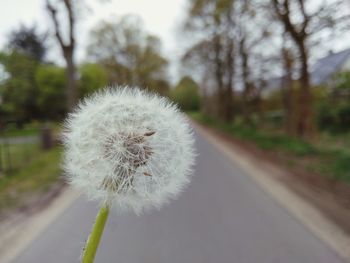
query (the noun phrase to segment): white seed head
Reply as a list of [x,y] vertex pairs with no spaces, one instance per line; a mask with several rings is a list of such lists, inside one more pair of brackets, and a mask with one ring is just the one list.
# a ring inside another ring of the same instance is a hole
[[80,103],[74,112],[66,120],[63,138],[65,147],[64,158],[64,169],[72,185],[80,189],[91,198],[103,201],[108,200],[113,204],[123,208],[131,208],[138,212],[151,207],[159,207],[164,203],[175,197],[188,183],[194,161],[194,141],[192,131],[184,115],[172,104],[165,99],[135,88],[125,87],[118,87],[114,88],[108,88],[89,97]]

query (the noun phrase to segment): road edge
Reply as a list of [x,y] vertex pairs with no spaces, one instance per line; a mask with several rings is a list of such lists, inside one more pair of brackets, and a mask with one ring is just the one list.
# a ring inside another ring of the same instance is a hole
[[79,197],[79,193],[67,186],[54,200],[45,208],[28,216],[24,215],[10,219],[0,225],[0,262],[5,263],[10,263],[35,239],[69,206]]
[[350,236],[342,229],[326,217],[313,205],[290,189],[284,184],[273,177],[269,174],[277,174],[286,173],[281,169],[269,164],[260,165],[256,157],[245,153],[235,145],[225,143],[222,138],[214,134],[198,123],[191,121],[193,128],[208,140],[208,142],[224,154],[251,178],[268,194],[282,206],[286,208],[290,214],[305,226],[317,237],[324,242],[345,260],[350,263]]

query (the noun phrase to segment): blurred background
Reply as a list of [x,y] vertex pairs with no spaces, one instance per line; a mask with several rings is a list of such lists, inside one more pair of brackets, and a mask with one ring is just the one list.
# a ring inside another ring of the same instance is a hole
[[316,174],[332,183],[349,184],[350,177],[350,0],[169,0],[165,1],[117,0],[13,0],[2,2],[0,13],[0,219],[14,208],[27,209],[35,198],[62,185],[59,162],[61,149],[58,142],[60,124],[66,115],[80,99],[108,85],[126,85],[144,88],[168,97],[175,102],[193,119],[203,124],[225,131],[239,141],[246,142],[272,154],[280,163]]

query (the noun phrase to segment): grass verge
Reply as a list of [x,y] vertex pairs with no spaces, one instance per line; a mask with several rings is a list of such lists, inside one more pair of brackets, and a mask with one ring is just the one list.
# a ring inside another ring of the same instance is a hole
[[47,126],[51,128],[54,134],[58,133],[60,131],[61,127],[61,123],[59,122],[49,122],[45,123],[37,122],[32,122],[34,123],[29,123],[25,125],[21,128],[18,128],[16,125],[12,124],[7,125],[5,129],[0,132],[1,137],[9,137],[13,138],[16,137],[37,136],[39,135],[43,127]]
[[193,112],[188,115],[200,123],[219,129],[229,134],[238,139],[254,143],[259,148],[268,151],[277,153],[287,164],[293,166],[297,165],[311,171],[322,175],[334,180],[344,181],[350,183],[350,153],[345,149],[333,147],[332,143],[322,146],[310,143],[297,138],[273,133],[247,127],[241,125],[229,124],[221,122],[198,112]]
[[34,136],[38,134],[39,132],[39,128],[35,127],[28,127],[30,128],[16,129],[10,129],[5,131],[2,135],[8,137],[19,137],[30,136]]
[[8,175],[0,177],[0,214],[9,209],[19,207],[25,206],[31,202],[35,198],[39,195],[49,190],[59,179],[61,172],[59,162],[61,151],[61,147],[56,147],[48,151],[37,153],[37,156],[30,161],[27,165]]
[[0,143],[0,170],[6,171],[6,173],[10,173],[15,172],[25,166],[36,156],[40,153],[40,149],[38,143],[11,144],[6,145]]

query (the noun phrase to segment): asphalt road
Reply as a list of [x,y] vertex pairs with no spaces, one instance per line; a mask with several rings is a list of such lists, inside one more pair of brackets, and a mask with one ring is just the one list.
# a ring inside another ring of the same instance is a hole
[[[344,262],[329,248],[258,187],[255,183],[223,155],[214,148],[202,137],[197,134],[197,148],[199,153],[195,175],[191,184],[178,199],[159,211],[153,211],[141,216],[111,212],[95,263],[278,263],[339,263]],[[85,201],[82,197],[76,201],[18,256],[14,263],[62,263],[79,262],[80,254],[93,222],[98,208],[97,204]]]

